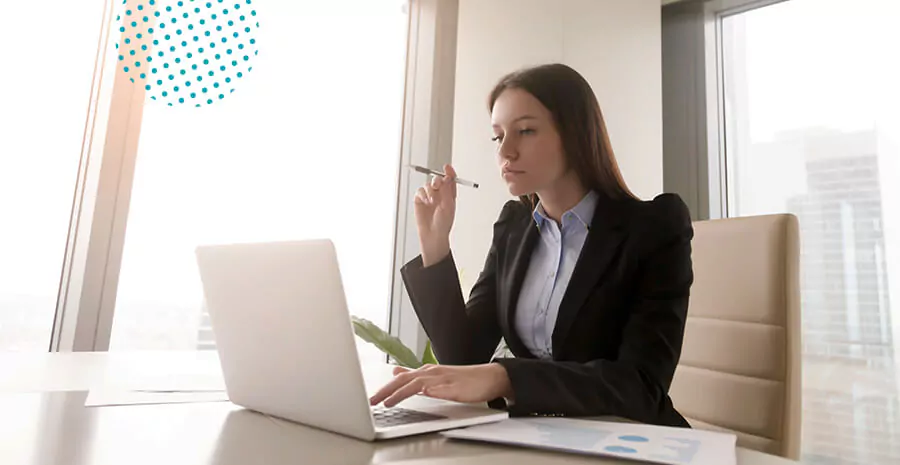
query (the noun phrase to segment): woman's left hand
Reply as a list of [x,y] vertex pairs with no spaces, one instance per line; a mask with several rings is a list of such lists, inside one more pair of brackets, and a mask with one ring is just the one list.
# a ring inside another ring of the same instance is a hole
[[497,362],[479,365],[461,366],[427,365],[415,370],[399,367],[393,369],[394,379],[382,388],[369,399],[372,406],[384,402],[384,406],[389,408],[416,394],[423,394],[430,397],[466,403],[485,402],[501,397],[512,398],[511,384],[505,368]]

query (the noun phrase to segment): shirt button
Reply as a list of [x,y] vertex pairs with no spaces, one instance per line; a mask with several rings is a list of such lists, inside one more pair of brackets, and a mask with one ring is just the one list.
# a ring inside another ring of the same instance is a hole
[[556,276],[556,272],[555,271],[550,273],[550,277],[553,278]]

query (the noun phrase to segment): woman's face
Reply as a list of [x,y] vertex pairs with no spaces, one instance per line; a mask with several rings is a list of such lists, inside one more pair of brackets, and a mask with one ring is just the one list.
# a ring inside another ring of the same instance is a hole
[[491,116],[494,140],[497,144],[497,158],[501,173],[512,195],[517,196],[539,192],[550,188],[566,174],[567,168],[561,139],[549,110],[536,98],[525,90],[511,88],[503,91],[494,103]]

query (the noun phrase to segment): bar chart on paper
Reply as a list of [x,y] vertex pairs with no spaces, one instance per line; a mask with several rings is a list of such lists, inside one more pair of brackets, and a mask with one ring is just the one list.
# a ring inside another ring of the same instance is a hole
[[667,465],[688,465],[714,463],[724,465],[735,465],[735,435],[687,429],[625,423],[593,421],[561,418],[530,418],[526,419],[511,419],[501,422],[467,428],[442,433],[450,438],[508,444],[581,454],[611,456]]

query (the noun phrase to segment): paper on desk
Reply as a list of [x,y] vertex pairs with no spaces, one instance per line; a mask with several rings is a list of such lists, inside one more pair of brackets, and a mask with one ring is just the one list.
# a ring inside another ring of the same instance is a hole
[[139,373],[130,373],[104,379],[98,386],[106,390],[113,390],[128,391],[133,390],[181,392],[216,391],[225,391],[225,385],[221,374],[187,373],[159,373],[155,374]]
[[671,465],[688,465],[703,464],[736,465],[736,435],[683,428],[664,427],[638,424],[594,421],[563,418],[540,417],[523,419],[510,419],[495,423],[448,431],[441,434],[451,438],[490,442],[591,455],[609,456],[651,463]]
[[85,402],[85,407],[102,406],[111,406],[157,404],[184,403],[215,402],[229,401],[226,391],[220,390],[142,390],[110,389],[100,388],[90,390]]

